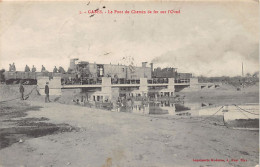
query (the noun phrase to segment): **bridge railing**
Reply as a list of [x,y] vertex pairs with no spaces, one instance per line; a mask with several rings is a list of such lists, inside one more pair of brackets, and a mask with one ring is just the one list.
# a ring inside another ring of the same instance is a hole
[[140,79],[117,79],[111,78],[111,83],[114,84],[140,84]]
[[85,80],[78,78],[80,79],[74,79],[76,78],[70,79],[71,78],[64,80],[60,81],[62,82],[62,85],[101,85],[102,83],[102,79],[89,79]]
[[174,81],[176,82],[174,83],[190,83],[190,79],[178,79]]
[[165,84],[169,83],[169,79],[167,78],[155,78],[151,79],[148,79],[147,82],[149,84]]
[[[84,80],[82,79],[74,79],[76,78],[70,79],[71,78],[63,80],[62,81],[62,85],[100,85],[102,84],[102,80],[101,78],[89,79]],[[140,84],[140,79],[119,79],[111,78],[111,83],[112,85],[119,84]],[[169,83],[169,79],[167,78],[154,78],[152,79],[147,79],[147,84],[167,84]],[[190,79],[176,79],[175,78],[174,83],[190,83]]]

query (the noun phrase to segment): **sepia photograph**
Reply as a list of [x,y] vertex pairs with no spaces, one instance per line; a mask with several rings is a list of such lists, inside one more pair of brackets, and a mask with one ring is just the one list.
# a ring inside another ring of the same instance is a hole
[[0,167],[170,167],[259,167],[259,0],[178,0],[128,1],[106,0],[16,1],[0,0]]

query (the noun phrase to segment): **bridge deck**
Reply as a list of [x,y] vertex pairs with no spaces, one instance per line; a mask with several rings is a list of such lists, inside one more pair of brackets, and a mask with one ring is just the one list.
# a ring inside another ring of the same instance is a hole
[[[91,84],[87,85],[63,85],[62,88],[102,88],[100,87],[104,86],[106,85],[97,84],[93,85],[95,84]],[[111,87],[139,87],[142,85],[138,84],[112,84]],[[143,86],[147,86],[150,87],[153,86],[167,86],[170,84],[166,83],[161,83],[163,84],[148,84]],[[175,83],[174,86],[188,86],[191,84],[189,83]]]

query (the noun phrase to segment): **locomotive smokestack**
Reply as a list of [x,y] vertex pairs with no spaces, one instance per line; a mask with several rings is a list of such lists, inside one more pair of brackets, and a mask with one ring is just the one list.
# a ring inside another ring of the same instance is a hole
[[151,74],[153,74],[153,63],[150,63],[151,69]]
[[70,64],[69,69],[74,70],[76,69],[75,62],[76,60],[77,62],[78,58],[73,58],[75,59],[70,59]]
[[147,63],[148,62],[142,62],[142,67],[145,68]]

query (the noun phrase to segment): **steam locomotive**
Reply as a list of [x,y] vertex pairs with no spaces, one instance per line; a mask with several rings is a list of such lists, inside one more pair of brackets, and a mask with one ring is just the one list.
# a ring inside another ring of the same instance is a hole
[[[168,68],[160,69],[162,68],[153,69],[153,65],[151,63],[151,68],[145,66],[146,64],[145,62],[142,67],[132,67],[123,65],[119,65],[103,64],[90,63],[86,61],[81,61],[77,63],[75,62],[79,59],[70,59],[70,66],[67,72],[64,70],[55,71],[51,72],[46,71],[38,72],[32,72],[12,71],[8,71],[0,70],[0,78],[2,83],[11,84],[16,84],[22,81],[24,84],[33,85],[37,84],[37,77],[43,76],[51,78],[56,77],[61,77],[61,84],[94,84],[101,83],[102,77],[106,76],[112,78],[113,82],[127,82],[127,81],[131,82],[132,79],[139,79],[144,76],[150,79],[157,79],[159,80],[165,78],[175,78],[176,81],[183,79],[188,79],[193,76],[189,73],[177,73],[176,68]],[[131,70],[134,68],[136,70]]]

